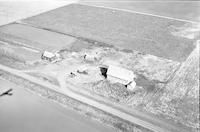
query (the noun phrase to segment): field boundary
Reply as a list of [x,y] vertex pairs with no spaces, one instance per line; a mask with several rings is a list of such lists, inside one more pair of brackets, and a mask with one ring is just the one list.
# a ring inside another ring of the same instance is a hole
[[196,24],[200,23],[196,21],[194,21],[187,20],[176,18],[170,17],[159,15],[148,13],[141,12],[129,10],[130,9],[124,9],[113,7],[109,7],[97,5],[92,5],[84,3],[75,3],[77,4],[87,6],[101,8],[113,10],[126,12],[138,14],[143,15],[152,16],[162,18],[173,20],[184,22]]

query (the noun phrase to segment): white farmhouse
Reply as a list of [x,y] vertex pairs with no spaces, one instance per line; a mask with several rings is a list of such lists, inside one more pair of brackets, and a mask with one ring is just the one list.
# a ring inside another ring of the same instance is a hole
[[84,57],[85,60],[88,61],[95,62],[93,61],[97,60],[96,56],[91,54],[85,54]]
[[56,59],[56,54],[46,51],[44,51],[41,57],[41,59],[48,60],[48,61],[52,61]]

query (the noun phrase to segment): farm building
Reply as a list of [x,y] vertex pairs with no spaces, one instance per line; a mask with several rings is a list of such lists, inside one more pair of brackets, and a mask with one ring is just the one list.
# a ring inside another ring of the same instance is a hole
[[137,82],[133,81],[127,85],[127,89],[131,91],[135,89],[136,83]]
[[86,61],[90,61],[93,62],[97,60],[96,56],[91,54],[86,54],[85,53],[84,58]]
[[108,79],[106,80],[108,80],[113,83],[120,83],[126,86],[129,90],[133,90],[136,85],[135,80],[136,76],[135,75],[132,71],[128,70],[127,69],[112,65],[107,66],[109,67],[100,67],[101,72],[104,77]]
[[44,51],[41,57],[41,59],[45,60],[52,61],[56,59],[56,54],[46,51]]

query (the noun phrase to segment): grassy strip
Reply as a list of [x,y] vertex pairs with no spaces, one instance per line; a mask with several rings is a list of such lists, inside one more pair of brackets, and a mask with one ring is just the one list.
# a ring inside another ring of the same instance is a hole
[[15,55],[15,51],[10,49],[6,47],[0,47],[0,56],[4,56],[14,61],[17,61],[21,63],[25,63],[25,60],[20,56],[16,54]]

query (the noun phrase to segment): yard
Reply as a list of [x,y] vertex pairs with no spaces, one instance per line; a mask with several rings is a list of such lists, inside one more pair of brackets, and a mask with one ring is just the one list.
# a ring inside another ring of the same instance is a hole
[[[174,73],[180,68],[181,64],[178,62],[165,59],[161,58],[151,55],[141,53],[137,51],[130,51],[124,50],[114,47],[98,45],[98,42],[92,46],[86,42],[80,41],[78,42],[83,44],[81,49],[80,44],[76,43],[72,48],[75,49],[80,48],[76,52],[68,49],[60,51],[60,53],[63,59],[62,61],[55,63],[49,63],[40,66],[31,70],[25,71],[30,74],[40,75],[47,79],[46,81],[51,82],[52,79],[57,80],[61,85],[63,80],[68,84],[72,85],[76,87],[74,91],[89,95],[96,98],[101,98],[105,101],[107,101],[120,104],[126,107],[137,109],[154,114],[160,118],[163,118],[173,123],[175,121],[178,126],[187,127],[192,131],[199,127],[194,125],[198,122],[192,119],[196,118],[197,111],[193,111],[196,106],[198,106],[197,101],[193,106],[190,113],[193,112],[193,117],[189,113],[185,114],[187,121],[181,114],[178,116],[174,116],[175,113],[167,114],[166,111],[158,111],[164,106],[158,103],[163,103],[163,99],[169,89],[166,89],[166,86],[169,85],[169,81],[174,77]],[[118,83],[112,83],[105,79],[101,74],[99,67],[99,66],[106,64],[110,64],[115,65],[134,71],[137,77],[136,82],[137,85],[133,91],[127,90],[125,86]],[[96,56],[96,60],[92,61],[83,59],[85,54],[88,54]],[[78,72],[78,70],[82,69],[85,68],[86,72]],[[188,100],[196,100],[196,97],[192,97]],[[182,110],[181,105],[177,109]],[[170,105],[165,107],[170,108]],[[170,109],[168,112],[172,112]],[[51,78],[48,80],[49,76]]]

